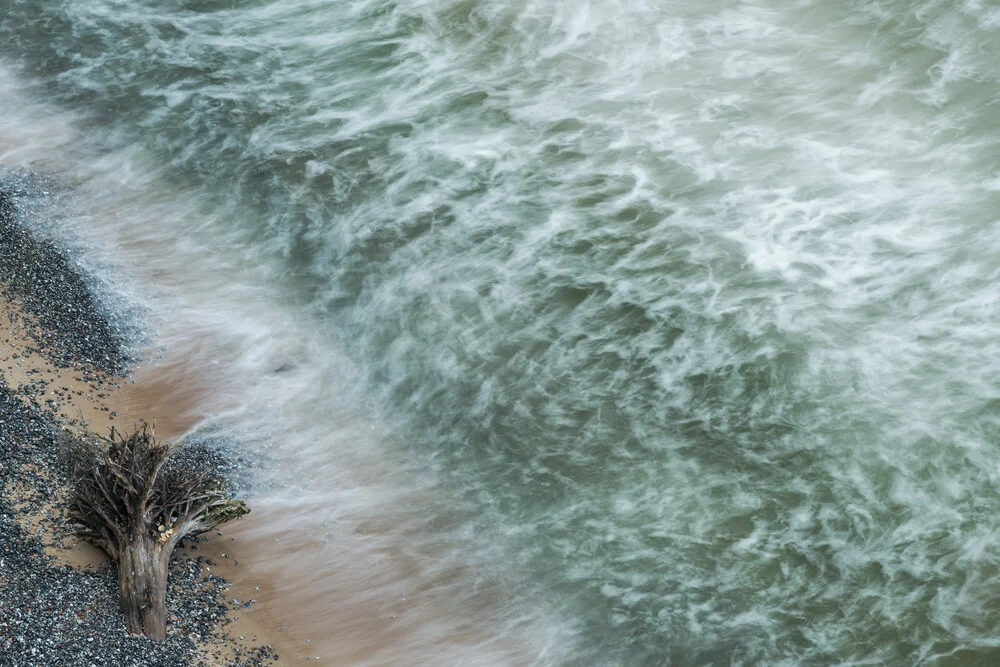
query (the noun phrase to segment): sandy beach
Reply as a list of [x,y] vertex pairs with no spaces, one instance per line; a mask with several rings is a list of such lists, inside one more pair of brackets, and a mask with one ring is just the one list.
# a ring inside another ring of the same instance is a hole
[[[160,439],[180,438],[198,416],[181,392],[159,382],[156,366],[140,366],[128,373],[115,374],[92,363],[72,358],[72,343],[55,350],[51,341],[66,334],[44,326],[45,317],[36,317],[6,283],[0,286],[0,390],[10,405],[0,417],[7,430],[1,434],[6,458],[0,465],[5,517],[13,520],[0,567],[0,664],[84,664],[88,658],[95,664],[121,664],[121,651],[138,651],[139,664],[160,664],[153,655],[166,656],[166,664],[177,664],[179,651],[188,663],[216,667],[224,665],[298,664],[306,658],[288,646],[282,631],[264,609],[270,592],[262,581],[253,581],[239,565],[253,558],[246,547],[228,533],[229,524],[197,540],[185,540],[171,559],[167,650],[143,638],[125,638],[122,627],[114,627],[117,610],[114,595],[102,597],[101,609],[84,603],[75,613],[81,630],[94,634],[106,631],[104,650],[92,650],[96,639],[92,636],[75,646],[73,632],[59,637],[60,617],[73,611],[71,602],[52,617],[56,634],[43,641],[31,638],[32,624],[42,630],[33,614],[45,613],[4,597],[17,581],[22,587],[18,592],[43,597],[24,583],[33,579],[12,565],[12,553],[25,546],[29,564],[43,578],[73,576],[83,589],[81,599],[114,583],[114,567],[102,551],[74,537],[63,516],[68,494],[53,446],[59,429],[105,434],[113,427],[126,431],[143,420],[154,423]],[[32,424],[39,436],[20,434],[10,425],[18,420]],[[47,644],[60,647],[44,660]],[[185,610],[204,609],[194,612],[199,618],[185,618]],[[98,624],[88,614],[104,617]]]
[[[115,570],[101,551],[74,538],[63,520],[66,489],[60,477],[55,434],[63,428],[106,435],[110,428],[129,429],[144,420],[155,425],[157,436],[169,440],[187,435],[201,447],[213,417],[239,401],[220,394],[206,378],[226,371],[228,349],[185,340],[178,346],[174,323],[165,325],[162,340],[145,341],[144,349],[156,362],[137,362],[125,353],[127,324],[108,317],[71,261],[53,243],[37,240],[17,223],[12,206],[0,220],[0,378],[0,393],[29,414],[38,434],[0,433],[0,454],[12,453],[3,466],[6,493],[10,494],[11,546],[25,558],[9,571],[29,568],[45,582],[57,571],[73,580],[82,597],[99,590],[103,644],[85,656],[96,664],[203,665],[303,664],[358,665],[437,664],[446,654],[448,664],[530,664],[542,641],[521,606],[513,605],[495,573],[478,574],[462,562],[469,554],[436,538],[456,531],[444,500],[433,487],[420,488],[397,457],[378,453],[369,424],[349,413],[340,416],[339,438],[353,446],[326,450],[344,456],[284,482],[248,489],[251,514],[175,549],[168,592],[168,658],[149,653],[161,649],[143,638],[124,638],[114,585]],[[37,610],[17,623],[4,617],[3,594],[9,583],[0,567],[0,638],[24,628],[23,643],[0,643],[12,655],[11,665],[76,665],[81,639],[61,635],[60,615]],[[267,456],[294,457],[294,453],[249,446],[236,435],[209,435],[211,459],[222,475],[253,485],[275,465]],[[60,661],[30,654],[31,635],[49,627],[62,644]],[[338,478],[323,492],[306,498],[296,486],[317,473]],[[270,362],[268,376],[273,383],[296,381],[290,364]],[[359,501],[358,484],[380,495],[374,509]],[[117,653],[126,643],[136,662],[120,662]],[[497,627],[515,640],[495,642]],[[15,593],[38,596],[33,588]],[[30,451],[20,446],[29,437]],[[94,606],[78,600],[77,608]]]

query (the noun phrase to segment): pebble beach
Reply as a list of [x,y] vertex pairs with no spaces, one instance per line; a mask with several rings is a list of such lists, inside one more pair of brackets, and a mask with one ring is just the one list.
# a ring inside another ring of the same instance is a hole
[[[20,221],[16,192],[0,192],[0,309],[4,314],[0,342],[0,616],[0,666],[25,667],[228,665],[241,666],[278,664],[278,652],[257,635],[265,633],[238,617],[256,601],[233,598],[232,583],[212,572],[217,549],[203,538],[188,541],[171,559],[168,590],[168,638],[161,644],[126,633],[118,607],[116,570],[97,549],[78,542],[64,519],[68,491],[58,451],[61,430],[101,432],[115,424],[128,429],[131,406],[122,397],[134,363],[127,334],[107,317],[71,258],[51,241],[39,238]],[[236,465],[220,449],[203,444],[183,451],[201,467],[229,476]],[[224,527],[214,537],[222,544]]]

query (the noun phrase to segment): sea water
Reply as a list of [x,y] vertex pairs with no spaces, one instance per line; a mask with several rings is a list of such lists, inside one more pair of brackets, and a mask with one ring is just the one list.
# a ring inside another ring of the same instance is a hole
[[333,664],[746,665],[991,665],[1000,660],[1000,9],[982,0],[698,0],[254,0],[0,0],[0,158],[5,166],[58,175],[72,193],[63,222],[99,244],[160,318],[159,343],[187,363],[184,379],[204,387],[213,426],[230,429],[269,457],[258,498],[270,528],[310,564],[275,555],[274,567],[313,615],[328,614],[352,635],[326,650]]

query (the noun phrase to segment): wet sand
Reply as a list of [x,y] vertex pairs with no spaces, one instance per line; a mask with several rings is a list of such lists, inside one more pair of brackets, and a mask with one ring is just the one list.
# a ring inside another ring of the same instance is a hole
[[[0,294],[0,325],[4,330],[0,340],[0,375],[7,386],[13,389],[20,388],[19,395],[54,415],[60,426],[106,434],[112,426],[127,430],[142,419],[155,423],[158,436],[167,440],[181,436],[196,419],[193,397],[186,397],[159,382],[156,367],[140,367],[132,378],[117,378],[83,367],[59,368],[46,356],[38,344],[37,325],[10,296]],[[208,557],[214,564],[204,566],[203,575],[217,575],[229,581],[229,625],[204,642],[205,664],[216,666],[227,665],[256,648],[271,645],[281,657],[273,664],[286,665],[299,664],[298,651],[291,650],[274,621],[262,607],[269,597],[268,587],[252,580],[243,564],[254,556],[230,533],[231,523],[212,532],[204,542],[187,541],[176,552],[180,558]],[[57,497],[50,502],[39,502],[15,487],[6,490],[15,497],[13,505],[18,512],[17,521],[27,534],[41,538],[46,553],[62,564],[81,570],[97,571],[110,566],[104,552],[61,531]]]

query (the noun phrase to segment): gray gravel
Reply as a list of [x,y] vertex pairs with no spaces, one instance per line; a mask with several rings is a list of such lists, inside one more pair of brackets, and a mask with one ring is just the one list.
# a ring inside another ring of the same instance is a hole
[[32,211],[29,215],[38,215],[30,204],[40,196],[37,183],[31,177],[23,175],[6,183],[0,182],[0,286],[19,300],[27,312],[36,317],[41,326],[42,346],[47,356],[60,366],[67,367],[84,363],[96,369],[115,375],[125,374],[132,365],[129,336],[120,323],[112,323],[69,256],[59,249],[52,240],[38,238],[23,221],[24,207]]
[[[198,649],[198,639],[210,636],[218,626],[228,623],[225,579],[201,574],[205,558],[174,557],[171,562],[167,602],[168,616],[168,641],[157,643],[127,634],[118,608],[116,571],[113,566],[93,572],[57,565],[44,551],[41,539],[26,534],[17,521],[17,502],[45,503],[61,497],[65,479],[58,456],[59,421],[54,412],[26,404],[16,393],[33,391],[30,386],[12,389],[0,382],[0,499],[0,665],[14,667],[88,666],[145,667],[204,664],[205,654]],[[124,337],[104,319],[85,281],[53,243],[36,239],[19,221],[15,198],[0,188],[0,286],[18,297],[46,330],[39,345],[64,366],[84,364],[103,371],[121,372],[129,367]],[[234,466],[216,451],[199,447],[186,454],[217,470],[230,471]],[[251,666],[270,663],[276,655],[270,647],[263,647],[230,664]],[[58,532],[67,530],[58,500],[56,509],[44,521]],[[7,490],[14,486],[23,491],[15,498]]]

